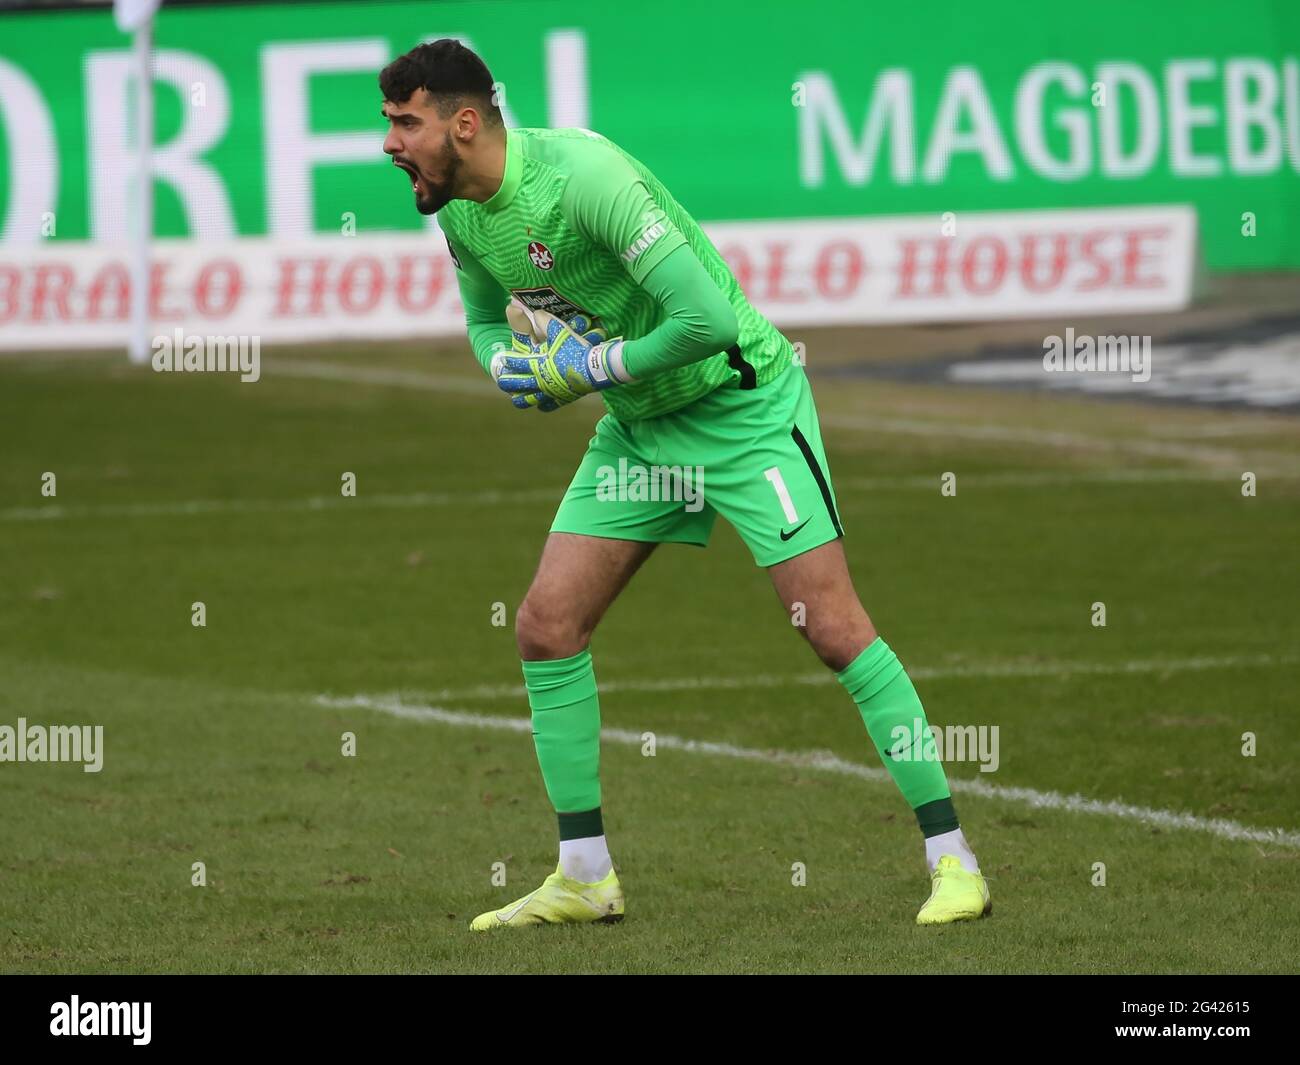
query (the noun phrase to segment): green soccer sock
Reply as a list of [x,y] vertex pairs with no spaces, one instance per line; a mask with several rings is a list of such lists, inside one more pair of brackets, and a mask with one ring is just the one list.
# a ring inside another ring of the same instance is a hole
[[531,711],[535,749],[547,792],[559,818],[561,840],[601,835],[599,768],[600,719],[596,680],[589,649],[571,657],[544,661],[522,661],[523,671]]
[[915,814],[924,836],[929,837],[956,830],[959,824],[942,764],[936,755],[934,741],[920,700],[910,679],[892,649],[879,637],[848,666],[837,674],[837,678],[857,704],[870,738],[877,748],[886,768]]

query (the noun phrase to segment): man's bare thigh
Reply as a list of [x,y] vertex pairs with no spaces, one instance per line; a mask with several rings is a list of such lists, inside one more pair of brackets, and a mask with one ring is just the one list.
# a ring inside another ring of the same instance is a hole
[[656,547],[656,543],[602,538],[568,533],[551,533],[546,541],[537,570],[520,610],[516,628],[523,657],[554,658],[557,649],[569,649],[570,654],[580,651],[611,604]]

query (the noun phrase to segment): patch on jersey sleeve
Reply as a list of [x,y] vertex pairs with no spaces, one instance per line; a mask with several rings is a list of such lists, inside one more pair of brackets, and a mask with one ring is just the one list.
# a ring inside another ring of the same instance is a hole
[[449,239],[444,235],[448,249],[453,262],[456,268],[463,271],[463,267]]
[[648,223],[630,246],[622,252],[622,258],[628,263],[632,263],[669,231],[670,224],[667,219],[662,218],[656,219],[652,217],[642,220]]

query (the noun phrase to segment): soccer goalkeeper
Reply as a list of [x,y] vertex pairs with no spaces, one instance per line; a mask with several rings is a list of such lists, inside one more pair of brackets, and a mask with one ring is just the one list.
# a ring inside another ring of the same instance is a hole
[[[646,167],[608,140],[584,129],[506,129],[493,97],[493,79],[480,57],[453,39],[422,44],[384,68],[379,78],[389,130],[383,149],[411,178],[417,210],[438,215],[457,273],[472,350],[507,401],[537,417],[598,391],[607,408],[555,515],[533,582],[516,615],[516,632],[541,772],[559,823],[559,865],[536,891],[472,921],[473,929],[621,919],[625,900],[603,833],[599,771],[600,714],[589,639],[607,608],[659,543],[706,545],[718,513],[734,525],[788,610],[804,603],[804,635],[857,705],[870,738],[921,826],[932,891],[915,919],[923,925],[978,918],[990,911],[989,892],[960,826],[918,695],[893,650],[878,636],[853,587],[841,542],[843,536],[810,386],[788,340],[750,306],[731,271],[700,228]],[[708,483],[702,507],[598,493],[600,468],[704,467]]]

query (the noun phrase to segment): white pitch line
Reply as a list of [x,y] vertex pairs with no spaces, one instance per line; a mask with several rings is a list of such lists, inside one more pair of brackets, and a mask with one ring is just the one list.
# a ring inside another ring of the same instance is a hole
[[290,377],[395,387],[501,399],[501,394],[494,389],[491,381],[485,376],[480,380],[458,376],[440,376],[417,371],[400,370],[303,360],[268,360],[267,372],[269,378]]
[[1245,436],[1264,436],[1274,432],[1280,431],[1290,434],[1294,432],[1295,426],[1293,422],[1263,426],[1256,425],[1249,422],[1243,423],[1230,422],[1226,424],[1216,424],[1199,426],[1185,425],[1153,428],[1152,433],[1157,436],[1172,439],[1209,439]]
[[[1071,485],[1116,485],[1162,483],[1222,483],[1240,487],[1240,476],[1234,472],[1218,472],[1202,469],[1162,468],[1149,469],[1138,468],[1129,470],[1081,471],[1066,473],[1058,471],[1008,471],[1000,473],[957,473],[958,487],[1059,487]],[[932,474],[895,477],[856,477],[836,478],[833,483],[837,492],[847,489],[863,490],[918,489],[933,491],[939,487],[941,474],[937,472]],[[1300,462],[1294,471],[1286,473],[1269,472],[1270,479],[1300,480]]]
[[[915,681],[955,679],[1065,677],[1083,675],[1128,675],[1148,673],[1176,673],[1247,667],[1264,668],[1300,663],[1300,655],[1258,655],[1120,661],[1112,663],[1058,662],[1001,663],[907,668],[908,675]],[[754,688],[832,685],[837,680],[830,670],[809,673],[677,678],[652,678],[597,681],[601,693],[742,690]],[[521,697],[526,693],[522,685],[496,684],[417,693],[420,698],[435,702],[459,702]]]
[[493,490],[474,492],[426,492],[402,494],[360,494],[355,497],[332,496],[277,500],[259,499],[235,500],[199,500],[139,503],[69,505],[54,504],[47,506],[0,509],[0,521],[36,521],[94,517],[145,517],[274,512],[319,511],[349,508],[399,508],[484,505],[488,506],[549,501],[558,503],[563,493],[562,486],[552,490]]
[[[949,781],[951,791],[1036,808],[1107,817],[1173,830],[1195,831],[1234,841],[1262,843],[1300,849],[1300,831],[1253,828],[1228,819],[1212,819],[1179,812],[1022,787],[996,785],[980,780],[953,779]],[[882,783],[891,779],[885,770],[851,762],[825,751],[799,752],[748,748],[721,742],[691,740],[655,732],[656,748],[769,765],[811,769]],[[453,710],[437,706],[407,704],[391,698],[366,696],[336,697],[320,695],[315,700],[316,704],[334,709],[363,709],[385,713],[399,718],[462,727],[532,733],[530,717],[507,718]],[[602,728],[601,741],[639,747],[645,742],[641,733],[623,729]]]
[[1096,451],[1164,458],[1215,465],[1227,469],[1258,472],[1255,468],[1263,461],[1277,461],[1286,470],[1294,470],[1300,463],[1300,455],[1252,450],[1248,453],[1144,438],[1110,436],[1103,433],[1088,434],[991,424],[964,424],[952,422],[880,417],[867,413],[856,417],[828,413],[819,419],[822,425],[845,430],[886,434],[892,433],[932,438],[947,437],[1019,445],[1067,449],[1088,453]]
[[[559,503],[565,487],[557,482],[555,489],[491,490],[476,492],[421,492],[401,494],[360,494],[355,497],[332,496],[291,499],[221,499],[63,505],[56,503],[41,506],[0,509],[0,521],[40,521],[106,517],[156,517],[275,512],[320,511],[345,507],[410,508],[471,505],[489,506],[541,502]],[[961,487],[1049,487],[1143,483],[1237,483],[1235,475],[1196,470],[1172,469],[1137,469],[1089,472],[1010,471],[1003,473],[962,474],[958,480]],[[845,477],[834,484],[838,492],[932,490],[939,484],[939,474],[890,477]],[[1300,467],[1294,472],[1269,476],[1300,480]]]
[[[910,419],[876,416],[870,413],[854,417],[825,413],[820,424],[848,430],[989,441],[1035,447],[1067,448],[1091,452],[1099,450],[1206,463],[1256,472],[1254,467],[1267,460],[1277,460],[1285,471],[1300,465],[1300,456],[1285,453],[1252,451],[1248,454],[1147,438],[1131,439],[1115,438],[1100,434],[1085,434],[994,424],[960,424],[947,419]],[[486,380],[481,383],[469,378],[440,376],[416,371],[391,370],[303,360],[268,363],[267,376],[281,375],[463,394],[499,402],[500,398]]]

